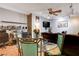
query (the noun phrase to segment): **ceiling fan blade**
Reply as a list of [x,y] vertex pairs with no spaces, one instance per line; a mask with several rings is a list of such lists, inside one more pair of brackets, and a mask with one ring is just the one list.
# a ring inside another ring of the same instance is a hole
[[52,14],[56,16],[59,14],[57,13],[59,13],[63,10],[54,10],[53,12],[52,8],[49,8],[49,10],[48,8],[49,14],[53,15]]
[[52,11],[52,8],[49,8],[48,11]]
[[62,11],[60,10],[55,10],[57,11],[52,11],[52,13],[58,13]]
[[53,15],[58,16],[58,14],[54,13],[52,13]]

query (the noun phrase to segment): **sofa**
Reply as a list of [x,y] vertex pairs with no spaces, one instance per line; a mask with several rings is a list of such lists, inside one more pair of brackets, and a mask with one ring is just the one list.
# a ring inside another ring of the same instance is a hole
[[49,33],[43,32],[42,34],[43,38],[48,40],[48,42],[54,43],[58,43],[57,42],[58,33]]
[[0,47],[4,45],[5,43],[9,41],[8,34],[4,31],[0,31]]
[[78,35],[74,35],[69,34],[65,35],[64,44],[63,43],[62,53],[68,56],[79,56],[79,36]]

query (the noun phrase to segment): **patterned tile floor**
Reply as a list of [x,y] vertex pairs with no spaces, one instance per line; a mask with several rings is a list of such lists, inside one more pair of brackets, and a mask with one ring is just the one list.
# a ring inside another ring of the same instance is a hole
[[0,55],[3,56],[18,56],[18,47],[17,49],[16,45],[11,45],[13,46],[7,46],[0,48]]
[[[18,50],[17,45],[13,45],[11,46],[7,46],[0,48],[0,56],[19,56],[19,54]],[[44,56],[44,53],[42,52],[41,56]],[[40,53],[38,53],[38,56],[40,56]]]
[[[17,45],[13,45],[9,46],[6,46],[1,48],[0,46],[0,56],[19,56],[19,54],[18,50]],[[59,52],[59,50],[60,49],[56,48],[54,49],[53,49],[48,52],[51,52],[49,53],[54,52],[53,54],[55,54]],[[38,56],[42,56],[44,56],[44,52],[41,53],[41,55],[40,55],[40,51],[38,54]],[[50,48],[50,46],[46,47],[49,48]],[[40,50],[40,47],[39,48]]]

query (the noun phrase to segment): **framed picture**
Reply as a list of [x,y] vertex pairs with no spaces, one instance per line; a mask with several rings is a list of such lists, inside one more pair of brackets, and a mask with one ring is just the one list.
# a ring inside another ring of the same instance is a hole
[[64,28],[67,27],[68,27],[68,22],[66,21],[62,21],[58,22],[57,28],[58,27],[59,28],[63,28],[64,26]]

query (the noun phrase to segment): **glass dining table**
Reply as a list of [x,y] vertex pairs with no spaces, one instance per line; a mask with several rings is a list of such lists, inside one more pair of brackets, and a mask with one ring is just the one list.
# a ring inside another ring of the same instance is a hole
[[45,54],[47,56],[56,56],[61,55],[61,52],[57,44],[53,43],[49,43],[46,45],[46,49]]

